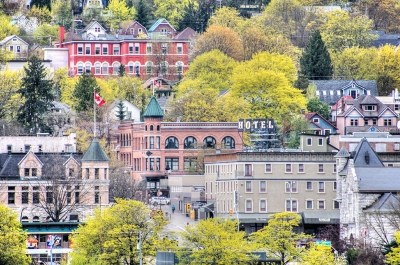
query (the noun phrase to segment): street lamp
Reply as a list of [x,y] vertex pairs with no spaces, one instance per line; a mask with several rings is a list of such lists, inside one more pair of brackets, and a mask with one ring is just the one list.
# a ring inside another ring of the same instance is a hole
[[290,193],[290,211],[291,213],[293,208],[292,197],[292,190],[294,185],[296,185],[296,182],[294,181],[287,181],[286,183],[285,181],[286,188],[289,189]]

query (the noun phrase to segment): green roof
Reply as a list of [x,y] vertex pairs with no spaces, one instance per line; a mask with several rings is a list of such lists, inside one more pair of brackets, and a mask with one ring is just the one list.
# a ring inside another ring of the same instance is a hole
[[150,101],[144,113],[144,117],[161,117],[161,119],[164,115],[163,111],[157,101],[154,96],[153,96]]
[[97,139],[98,138],[94,138],[91,144],[88,149],[85,153],[81,160],[83,162],[107,162],[110,160],[109,159],[105,152],[99,143]]

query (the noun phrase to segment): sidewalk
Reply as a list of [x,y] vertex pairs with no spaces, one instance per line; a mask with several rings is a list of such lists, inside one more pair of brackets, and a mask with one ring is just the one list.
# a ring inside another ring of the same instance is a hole
[[178,232],[185,231],[185,226],[188,225],[198,222],[194,220],[187,217],[185,213],[175,210],[175,213],[172,213],[171,206],[172,205],[162,205],[161,209],[162,209],[165,214],[168,213],[168,216],[167,216],[170,221],[170,223],[166,226],[166,230],[169,231],[176,231]]

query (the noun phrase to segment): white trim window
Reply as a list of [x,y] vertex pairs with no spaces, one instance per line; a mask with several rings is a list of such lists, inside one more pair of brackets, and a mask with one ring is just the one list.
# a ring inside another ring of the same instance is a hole
[[311,199],[307,200],[305,202],[305,208],[308,209],[313,209],[313,200]]
[[250,199],[246,199],[245,202],[245,208],[246,206],[245,211],[246,212],[253,212],[253,201]]
[[259,212],[267,212],[267,200],[265,199],[260,199],[259,202]]

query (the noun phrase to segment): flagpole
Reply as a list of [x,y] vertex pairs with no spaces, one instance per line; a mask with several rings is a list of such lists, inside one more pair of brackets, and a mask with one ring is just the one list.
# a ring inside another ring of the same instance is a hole
[[93,98],[94,106],[94,114],[93,112],[94,116],[94,138],[96,138],[96,103],[95,98],[96,88],[94,88]]
[[154,84],[155,80],[153,80],[152,85],[153,96],[154,98]]

